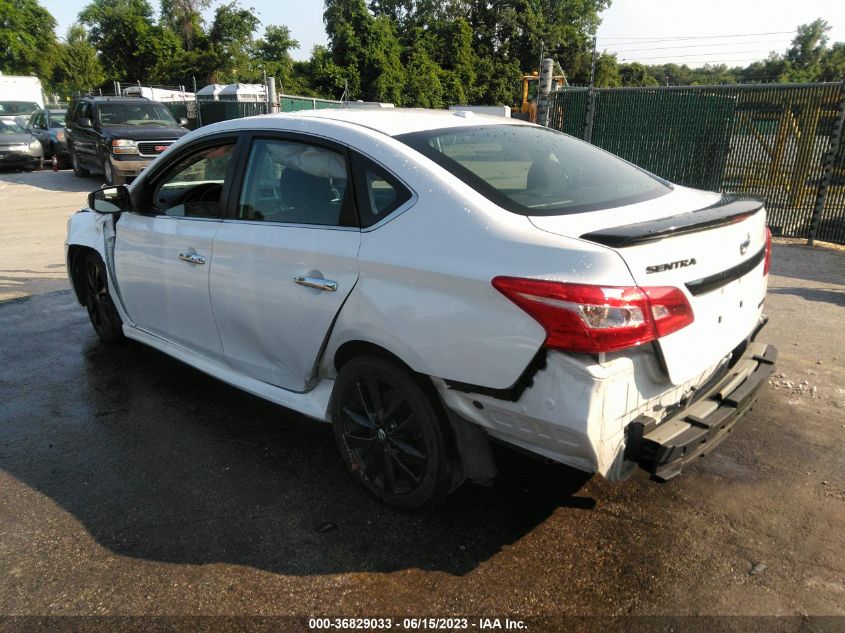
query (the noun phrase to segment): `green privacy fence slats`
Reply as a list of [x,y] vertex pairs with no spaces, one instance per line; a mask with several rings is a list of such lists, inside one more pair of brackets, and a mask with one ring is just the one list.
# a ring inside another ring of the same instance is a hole
[[294,96],[282,96],[280,99],[280,110],[283,112],[293,112],[303,110],[328,109],[336,109],[343,106],[342,102]]
[[[816,239],[845,244],[845,160],[842,137],[836,138],[834,133],[843,102],[843,84],[814,84],[810,85],[777,85],[598,89],[591,92],[585,88],[566,89],[552,94],[550,126],[583,139],[592,113],[591,142],[675,183],[697,188],[753,194],[766,198],[770,225],[776,235],[809,238],[820,185],[827,183],[827,193],[816,227]],[[832,158],[833,169],[825,171],[825,166]]]
[[[202,125],[207,125],[222,121],[264,114],[268,113],[268,104],[261,102],[205,101],[188,101],[186,102],[170,102],[164,103],[174,117],[178,119],[183,117],[188,119],[188,127],[193,130]],[[286,95],[280,97],[280,103],[279,112],[293,112],[303,110],[338,108],[343,106],[343,102]]]

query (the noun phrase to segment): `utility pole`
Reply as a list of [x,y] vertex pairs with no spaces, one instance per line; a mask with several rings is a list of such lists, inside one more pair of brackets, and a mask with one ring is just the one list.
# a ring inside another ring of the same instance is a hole
[[543,65],[544,53],[544,41],[540,41],[540,54],[539,58],[538,71],[541,71]]
[[591,69],[590,82],[589,88],[587,94],[587,110],[586,114],[583,139],[588,142],[592,142],[592,131],[596,104],[595,77],[595,73],[597,57],[597,49],[596,38],[594,35],[593,40],[593,48]]

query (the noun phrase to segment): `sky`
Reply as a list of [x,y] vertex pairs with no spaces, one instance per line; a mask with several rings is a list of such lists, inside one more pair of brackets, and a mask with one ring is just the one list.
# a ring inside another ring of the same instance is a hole
[[[614,0],[610,8],[602,14],[602,24],[597,33],[599,50],[616,52],[620,61],[640,61],[647,64],[684,63],[694,67],[708,63],[726,63],[730,66],[746,65],[752,61],[765,58],[771,50],[782,54],[792,40],[796,27],[822,17],[834,28],[829,37],[831,41],[845,41],[845,0]],[[241,0],[241,5],[254,7],[263,27],[270,24],[286,24],[301,47],[292,53],[295,59],[307,60],[314,45],[327,43],[322,18],[323,0]],[[40,0],[58,21],[57,33],[62,36],[85,3],[62,0]],[[213,16],[213,8],[222,2],[217,0],[206,15]]]

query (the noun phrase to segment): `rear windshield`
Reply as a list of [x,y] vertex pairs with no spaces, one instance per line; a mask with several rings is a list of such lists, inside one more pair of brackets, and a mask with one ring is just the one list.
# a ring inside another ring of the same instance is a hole
[[60,128],[65,126],[66,120],[66,112],[62,112],[58,113],[50,113],[50,128]]
[[98,109],[100,124],[105,127],[114,126],[139,125],[150,126],[177,126],[176,121],[166,107],[157,103],[141,102],[137,103],[101,104]]
[[610,208],[643,201],[671,192],[671,185],[611,154],[565,134],[539,126],[513,125],[490,125],[452,128],[400,135],[396,138],[433,160],[498,205],[518,214],[533,216],[561,215]]

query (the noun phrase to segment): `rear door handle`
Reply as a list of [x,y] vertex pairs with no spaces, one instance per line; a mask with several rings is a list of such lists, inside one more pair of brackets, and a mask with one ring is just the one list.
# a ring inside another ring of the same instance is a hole
[[308,287],[326,291],[336,291],[338,286],[337,282],[321,278],[305,277],[298,276],[293,279],[295,283]]
[[197,265],[206,263],[206,258],[202,256],[195,253],[180,253],[178,257],[181,261]]

